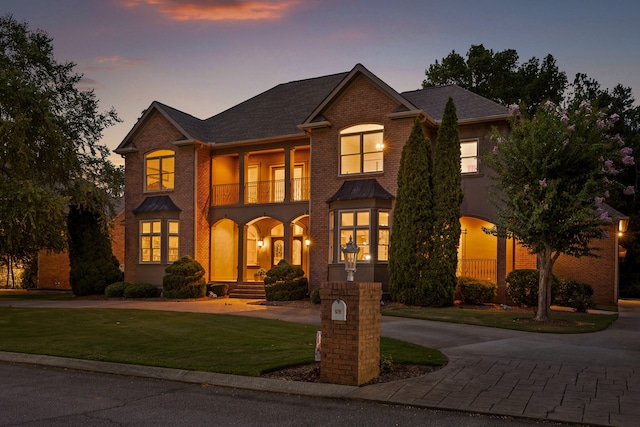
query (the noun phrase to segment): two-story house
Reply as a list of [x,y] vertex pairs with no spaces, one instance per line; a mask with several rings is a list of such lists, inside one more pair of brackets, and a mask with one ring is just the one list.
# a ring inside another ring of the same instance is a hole
[[[351,238],[360,246],[357,280],[382,282],[387,289],[389,244],[401,151],[417,116],[423,123],[426,135],[434,142],[447,99],[452,96],[457,108],[461,148],[461,169],[464,195],[459,273],[494,280],[503,294],[506,274],[516,268],[535,268],[535,258],[515,242],[484,234],[482,227],[492,227],[493,208],[488,199],[491,180],[483,166],[480,154],[493,148],[488,137],[493,126],[507,130],[508,109],[455,85],[398,93],[360,64],[348,72],[281,84],[227,110],[203,120],[154,101],[115,151],[125,157],[126,184],[125,201],[125,280],[161,284],[166,266],[185,254],[192,256],[205,267],[207,280],[236,284],[253,281],[258,269],[268,269],[283,259],[306,270],[312,288],[326,281],[341,281],[346,277],[340,248]],[[617,296],[617,242],[614,236],[605,245],[607,268],[598,284],[600,299],[611,303]]]

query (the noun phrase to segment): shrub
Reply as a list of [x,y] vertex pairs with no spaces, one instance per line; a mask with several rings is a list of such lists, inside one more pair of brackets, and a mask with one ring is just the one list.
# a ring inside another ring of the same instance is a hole
[[320,288],[314,288],[310,295],[310,299],[313,304],[320,304],[321,302],[320,292]]
[[497,294],[497,284],[488,280],[485,280],[468,277],[460,277],[457,279],[456,298],[461,300],[464,304],[479,304],[492,301]]
[[554,301],[556,304],[573,308],[580,312],[586,312],[587,309],[595,307],[595,302],[593,298],[593,289],[590,285],[574,280],[564,280],[560,285]]
[[[522,269],[512,271],[506,278],[507,285],[506,290],[508,296],[515,305],[522,305],[532,307],[537,307],[538,303],[538,295],[539,273],[538,269]],[[560,280],[554,275],[552,279],[551,294],[551,300],[553,301],[558,289],[560,285]]]
[[205,271],[199,262],[187,256],[184,256],[165,268],[166,274],[163,278],[163,296],[166,298],[196,298],[205,297],[207,288],[204,278]]
[[131,286],[131,284],[127,282],[116,282],[109,285],[105,288],[105,296],[108,298],[120,298],[124,296],[124,292],[127,287]]
[[308,280],[304,275],[304,271],[299,267],[288,264],[285,260],[281,260],[277,265],[267,272],[264,280],[266,299],[269,301],[287,301],[304,299],[308,291]]
[[157,286],[152,284],[146,283],[136,283],[125,287],[123,295],[126,298],[153,298],[158,296],[159,292]]
[[212,292],[219,297],[227,295],[229,286],[225,283],[209,283],[208,285],[207,283],[206,291],[207,295],[211,292]]
[[205,283],[200,284],[196,284],[181,288],[178,289],[166,290],[163,291],[163,297],[170,299],[178,299],[201,298],[206,296],[206,290],[207,288]]

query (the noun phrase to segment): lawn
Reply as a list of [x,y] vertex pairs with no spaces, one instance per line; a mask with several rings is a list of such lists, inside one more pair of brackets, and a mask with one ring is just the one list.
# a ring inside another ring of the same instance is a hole
[[[316,326],[280,321],[228,315],[143,310],[77,309],[0,308],[0,351],[51,355],[74,358],[254,376],[274,370],[314,362]],[[405,363],[440,366],[447,362],[447,358],[439,351],[409,343],[381,337],[381,355],[390,356],[395,364]]]
[[465,324],[542,333],[589,333],[604,330],[614,321],[618,318],[618,314],[601,314],[579,313],[560,311],[552,311],[550,323],[533,322],[533,311],[529,310],[513,309],[506,310],[498,309],[487,309],[487,307],[468,307],[462,308],[457,307],[443,308],[411,307],[396,307],[383,309],[383,315]]

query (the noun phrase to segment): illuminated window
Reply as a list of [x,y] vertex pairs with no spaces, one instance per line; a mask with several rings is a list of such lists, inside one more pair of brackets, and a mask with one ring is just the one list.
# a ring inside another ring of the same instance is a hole
[[478,173],[478,140],[472,141],[464,141],[460,143],[461,149],[461,173],[465,174],[468,173]]
[[389,211],[378,211],[378,254],[377,256],[379,261],[388,261],[389,257]]
[[140,221],[140,252],[141,250],[140,258],[141,262],[156,263],[160,263],[161,257],[161,221],[152,221]]
[[[360,249],[358,253],[357,259],[361,261],[370,261],[370,211],[364,210],[362,211],[340,211],[338,216],[339,222],[338,226],[340,231],[340,246],[344,247],[351,238]],[[339,260],[344,261],[344,255],[341,251]]]
[[170,190],[174,188],[175,164],[175,153],[170,150],[157,150],[147,154],[145,161],[145,185],[146,191],[157,191]]
[[340,174],[344,175],[383,172],[383,152],[384,148],[383,135],[383,126],[374,124],[364,124],[347,128],[340,132]]
[[179,221],[168,220],[168,251],[167,262],[173,262],[178,260],[179,246]]
[[[168,263],[176,261],[179,257],[179,221],[175,220],[169,220],[164,223],[160,220],[142,220],[140,223],[140,262],[145,263],[161,263],[165,256]],[[163,231],[163,223],[167,228]],[[165,250],[167,255],[162,255]]]

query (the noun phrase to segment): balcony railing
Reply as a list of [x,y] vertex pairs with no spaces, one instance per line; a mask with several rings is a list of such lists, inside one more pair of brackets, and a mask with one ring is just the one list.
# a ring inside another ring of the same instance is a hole
[[497,259],[458,259],[457,274],[459,276],[463,276],[486,280],[497,281]]
[[[267,181],[255,181],[245,183],[245,204],[281,203],[285,201],[285,180],[269,180]],[[222,184],[213,186],[213,195],[212,206],[239,204],[239,184]],[[309,189],[310,178],[294,178],[291,183],[291,201],[302,201],[309,200],[310,188]]]

